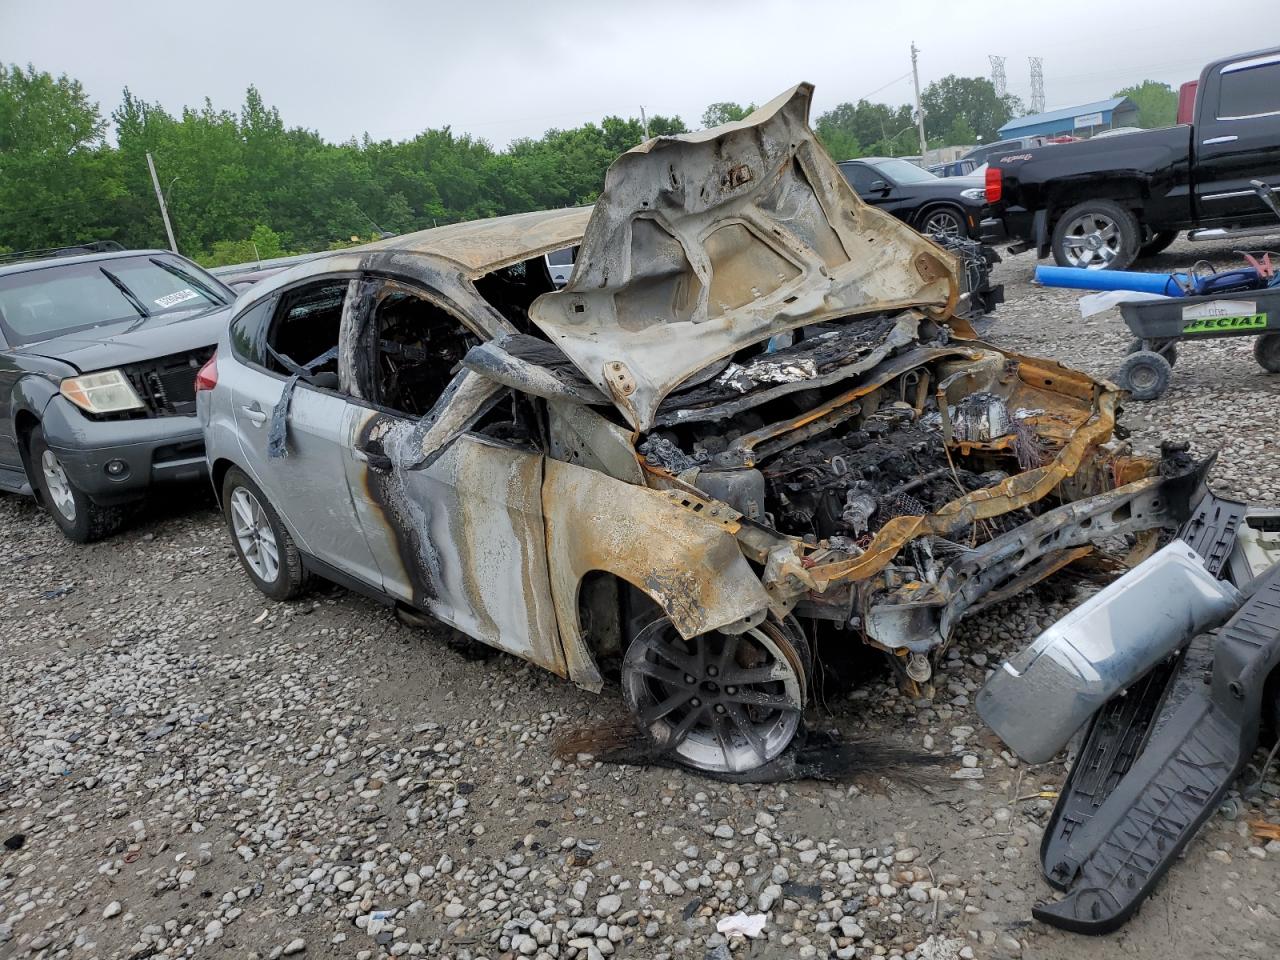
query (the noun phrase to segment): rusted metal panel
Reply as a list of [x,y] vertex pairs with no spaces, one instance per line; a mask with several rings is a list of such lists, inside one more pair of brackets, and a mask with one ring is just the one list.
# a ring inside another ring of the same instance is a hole
[[541,296],[530,309],[532,319],[617,404],[637,430],[651,428],[659,402],[677,385],[707,364],[772,335],[831,318],[917,306],[941,317],[956,304],[959,287],[954,258],[892,216],[861,202],[807,125],[812,86],[801,83],[740,122],[700,133],[652,139],[619,158],[611,167],[581,244],[573,277],[563,290]]
[[543,510],[546,519],[551,591],[572,679],[595,690],[601,682],[578,618],[578,592],[583,577],[594,570],[613,574],[648,595],[668,615],[682,636],[689,638],[759,615],[769,607],[770,599],[733,537],[739,526],[731,510],[722,515],[718,505],[674,491],[658,491],[625,483],[593,470],[549,459],[545,469]]

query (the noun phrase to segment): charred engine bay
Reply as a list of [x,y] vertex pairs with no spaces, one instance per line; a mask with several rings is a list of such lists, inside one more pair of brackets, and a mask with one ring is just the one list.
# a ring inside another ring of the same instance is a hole
[[[1020,468],[1037,463],[1046,453],[1031,428],[1021,423],[996,391],[1001,365],[970,358],[947,346],[946,332],[921,321],[934,339],[877,352],[900,327],[900,318],[881,317],[848,325],[806,328],[798,342],[729,363],[715,376],[672,396],[663,407],[665,427],[651,432],[637,448],[649,464],[680,477],[747,516],[785,533],[857,554],[893,516],[929,514],[969,492],[1001,482]],[[981,443],[1012,435],[1011,453],[962,456],[947,448],[945,437]],[[982,529],[959,531],[968,547],[1026,519],[1019,514],[984,524]],[[976,368],[978,376],[956,376],[958,370]],[[858,360],[879,361],[859,371]]]

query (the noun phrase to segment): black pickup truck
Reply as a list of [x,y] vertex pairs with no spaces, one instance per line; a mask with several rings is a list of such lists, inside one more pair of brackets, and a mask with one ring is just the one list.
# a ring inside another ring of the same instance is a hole
[[985,181],[986,199],[1014,242],[1011,253],[1035,248],[1041,258],[1051,253],[1059,265],[1098,269],[1125,269],[1137,259],[1163,250],[1185,229],[1193,240],[1276,232],[1273,216],[1250,183],[1258,179],[1280,189],[1280,47],[1221,59],[1204,67],[1196,94],[1194,123],[1019,151],[990,158]]

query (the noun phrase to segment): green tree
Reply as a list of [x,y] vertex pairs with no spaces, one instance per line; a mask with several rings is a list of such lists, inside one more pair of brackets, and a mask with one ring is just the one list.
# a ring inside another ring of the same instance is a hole
[[918,148],[918,137],[911,110],[908,106],[894,107],[862,99],[855,104],[846,102],[821,115],[816,122],[815,130],[820,140],[836,160],[843,160],[869,155],[886,155],[897,156],[914,153]]
[[[972,143],[979,137],[988,142],[998,139],[998,129],[1010,119],[1022,113],[1022,103],[1012,95],[998,96],[990,79],[949,75],[928,85],[921,94],[921,101],[925,111],[926,129],[931,138],[942,137],[949,143],[961,142]],[[965,133],[972,133],[972,138],[964,141],[950,140],[949,135],[953,129]],[[955,127],[960,121],[967,126]]]
[[1143,82],[1117,91],[1112,96],[1117,97],[1127,97],[1134,103],[1138,111],[1137,125],[1144,128],[1153,128],[1173,125],[1176,121],[1178,97],[1174,89],[1168,84],[1145,79]]
[[734,102],[719,102],[708,105],[702,116],[702,125],[704,129],[742,120],[757,108],[754,103],[744,107]]

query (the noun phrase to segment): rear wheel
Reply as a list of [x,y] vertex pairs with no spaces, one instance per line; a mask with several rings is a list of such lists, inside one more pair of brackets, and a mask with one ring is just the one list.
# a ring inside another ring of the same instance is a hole
[[1068,209],[1057,222],[1054,228],[1051,246],[1055,260],[1060,266],[1099,270],[1104,269],[1124,270],[1138,257],[1142,234],[1139,223],[1131,212],[1111,201],[1089,201]]
[[283,601],[295,598],[306,588],[309,579],[296,546],[275,510],[258,487],[239,468],[231,468],[223,480],[222,497],[223,507],[234,547],[243,567],[260,591],[270,598]]
[[792,620],[784,624],[770,619],[740,634],[713,632],[685,641],[665,616],[645,625],[630,644],[621,667],[624,696],[637,721],[655,743],[692,768],[723,773],[740,773],[760,767],[782,755],[798,732],[805,701],[810,653],[801,630]]
[[1145,349],[1129,355],[1121,367],[1117,379],[1120,385],[1131,393],[1134,399],[1144,401],[1156,399],[1167,390],[1171,378],[1172,368],[1168,361],[1158,353]]
[[47,443],[40,427],[35,427],[29,436],[27,449],[30,467],[43,505],[65,536],[77,543],[90,543],[114,533],[123,524],[128,512],[127,507],[107,507],[97,504],[70,479],[62,463]]
[[1257,337],[1254,346],[1254,357],[1263,369],[1272,373],[1280,373],[1280,333],[1268,333]]

